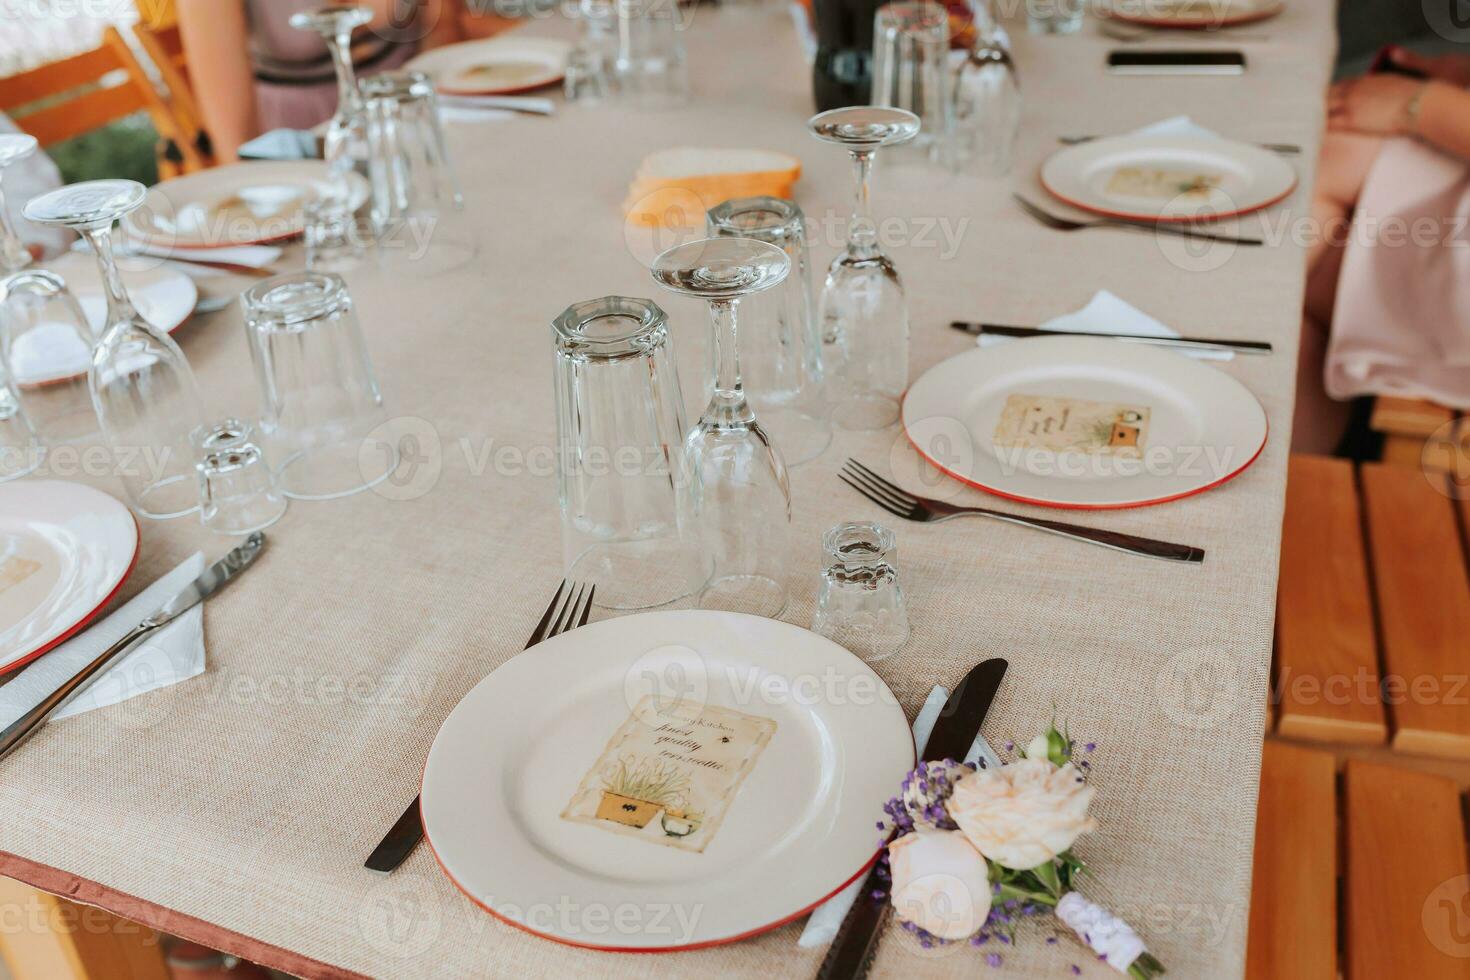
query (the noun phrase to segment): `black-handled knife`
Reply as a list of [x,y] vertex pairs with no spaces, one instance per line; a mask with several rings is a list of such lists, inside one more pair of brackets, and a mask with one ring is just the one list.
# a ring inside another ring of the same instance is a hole
[[[879,948],[892,908],[879,873],[880,860],[868,874],[817,973],[817,980],[859,980],[866,975]],[[971,670],[949,697],[936,722],[922,756],[922,761],[962,760],[975,740],[1009,665],[1005,659],[993,658],[982,662]]]
[[1248,354],[1268,354],[1273,352],[1273,346],[1267,342],[1219,338],[1169,337],[1120,333],[1102,333],[1056,330],[1038,327],[1005,325],[964,321],[951,321],[952,328],[977,336],[984,334],[1022,338],[1051,336],[1098,337],[1128,342],[1186,349],[1217,350]]

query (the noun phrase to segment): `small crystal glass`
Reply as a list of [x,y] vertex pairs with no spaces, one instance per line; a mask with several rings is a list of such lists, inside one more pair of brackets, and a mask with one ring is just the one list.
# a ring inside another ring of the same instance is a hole
[[3,352],[0,352],[0,484],[35,472],[44,460],[44,450],[39,437],[28,416],[10,379]]
[[681,105],[688,101],[688,71],[677,0],[615,0],[618,43],[614,66],[616,85],[620,95],[631,100],[638,108],[659,109]]
[[1051,35],[1077,34],[1083,25],[1086,7],[1086,0],[1026,0],[1028,29],[1031,34]]
[[955,76],[954,123],[951,139],[950,160],[953,169],[986,177],[1001,177],[1009,172],[1021,117],[1021,92],[1013,60],[1002,38],[981,33],[974,48],[969,52]]
[[45,442],[53,445],[83,441],[97,433],[97,417],[89,394],[88,375],[97,338],[81,306],[58,274],[34,267],[0,279],[0,357],[7,358],[15,387],[27,406],[27,411]]
[[335,71],[338,90],[337,107],[327,126],[323,147],[323,157],[334,180],[336,194],[344,199],[348,197],[347,175],[359,168],[359,162],[367,159],[367,121],[363,102],[359,93],[351,52],[351,35],[354,30],[371,22],[373,10],[366,6],[329,5],[292,14],[289,20],[290,27],[319,34],[328,49]]
[[613,93],[613,74],[618,48],[617,25],[615,0],[580,0],[578,11],[583,26],[581,38],[568,56],[564,86],[564,94],[567,99],[585,105],[596,105]]
[[907,304],[901,280],[891,260],[878,248],[876,226],[870,214],[869,187],[873,159],[879,148],[912,139],[920,130],[919,118],[907,110],[885,107],[847,107],[822,113],[809,119],[808,128],[817,139],[847,148],[851,156],[855,173],[856,195],[847,244],[829,267],[819,306],[824,380],[835,423],[847,429],[869,430],[886,428],[898,419],[900,399],[907,385],[909,328]]
[[252,430],[249,424],[236,419],[227,419],[219,423],[196,430],[193,439],[198,455],[197,465],[201,523],[211,531],[231,535],[243,535],[269,527],[284,515],[289,503],[279,490],[275,476],[261,450],[252,440]]
[[4,171],[13,165],[33,155],[39,146],[35,136],[19,133],[0,134],[0,274],[17,272],[30,266],[33,260],[30,252],[14,227],[4,200],[3,179]]
[[910,628],[899,580],[895,538],[891,530],[872,522],[849,522],[830,528],[822,538],[824,565],[812,630],[840,644],[868,663],[875,662],[896,653],[909,639]]
[[949,31],[948,12],[942,4],[928,2],[896,2],[880,7],[875,15],[871,105],[907,109],[920,119],[921,128],[909,145],[927,157],[936,153],[950,127],[952,108],[952,84],[949,66]]
[[688,595],[701,587],[710,574],[696,528],[689,483],[681,478],[686,471],[684,441],[688,433],[670,332],[664,311],[648,299],[608,296],[571,305],[552,322],[557,411],[558,484],[566,578],[596,584],[596,603],[610,609],[637,609],[659,606]]
[[714,393],[708,407],[686,440],[686,464],[700,531],[713,564],[711,574],[699,595],[699,606],[776,617],[787,603],[786,560],[791,518],[790,492],[785,464],[744,394],[738,341],[737,306],[741,298],[778,286],[789,273],[790,260],[780,248],[751,239],[717,238],[695,241],[669,249],[656,258],[651,271],[656,282],[674,292],[703,299],[709,304],[712,328],[711,353]]
[[394,446],[380,435],[379,428],[386,420],[380,390],[346,284],[335,274],[306,272],[275,277],[250,288],[243,296],[248,340],[260,392],[259,428],[265,450],[276,469],[282,493],[300,499],[328,499],[353,494],[382,482],[399,462]]
[[463,218],[464,199],[448,155],[433,84],[423,72],[386,72],[364,80],[361,86],[367,109],[374,236],[380,261],[392,263],[418,276],[434,275],[457,268],[472,260],[477,251],[474,235]]
[[818,457],[831,442],[832,432],[822,386],[821,342],[816,319],[803,211],[793,202],[769,196],[728,200],[706,214],[710,237],[752,238],[781,248],[791,261],[791,270],[782,285],[746,298],[741,309],[743,368],[747,394],[789,465],[794,466]]
[[96,255],[107,300],[106,324],[93,354],[89,375],[89,389],[102,434],[113,451],[124,490],[134,509],[144,517],[163,520],[195,512],[198,502],[191,435],[206,414],[192,368],[174,339],[136,313],[121,279],[112,251],[111,230],[114,223],[141,205],[146,193],[144,186],[128,179],[83,182],[58,189],[29,201],[24,212],[29,221],[72,228],[81,234]]
[[344,200],[334,195],[326,195],[308,201],[303,208],[304,218],[303,236],[307,268],[314,271],[331,272],[348,272],[360,266],[367,247],[361,236],[355,215]]

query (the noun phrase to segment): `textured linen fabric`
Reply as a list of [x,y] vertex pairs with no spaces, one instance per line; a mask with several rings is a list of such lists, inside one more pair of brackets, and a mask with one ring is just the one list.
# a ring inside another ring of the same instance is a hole
[[[206,608],[209,671],[186,683],[46,727],[0,772],[0,869],[311,976],[472,977],[812,976],[823,953],[797,948],[800,920],[746,942],[657,958],[564,948],[489,917],[453,888],[423,846],[389,878],[363,870],[362,861],[417,791],[423,762],[440,722],[470,687],[520,650],[561,576],[559,520],[550,451],[555,439],[549,321],[570,302],[612,293],[654,297],[669,313],[687,399],[696,403],[705,373],[706,310],[657,289],[624,237],[618,203],[640,159],[666,145],[757,146],[799,155],[805,167],[796,195],[814,224],[813,261],[819,270],[837,253],[852,190],[846,155],[807,136],[811,82],[784,11],[694,7],[688,36],[694,97],[688,109],[642,116],[611,105],[449,131],[481,247],[474,264],[446,276],[349,276],[389,408],[428,459],[406,484],[330,502],[294,503],[257,567]],[[1251,68],[1243,78],[1123,78],[1104,74],[1105,39],[1015,37],[1027,104],[1022,144],[1011,180],[984,181],[878,159],[874,212],[907,219],[890,250],[905,279],[912,315],[911,378],[975,342],[947,325],[954,318],[1033,324],[1080,306],[1101,287],[1130,298],[1181,332],[1271,340],[1277,354],[1219,364],[1260,398],[1272,423],[1268,446],[1252,468],[1212,492],[1152,508],[1098,513],[1013,509],[1206,547],[1202,567],[1151,561],[979,519],[930,527],[893,521],[840,484],[834,472],[851,455],[919,490],[982,505],[998,501],[919,470],[901,430],[838,434],[822,458],[794,469],[788,622],[811,622],[822,530],[843,519],[884,519],[895,527],[914,635],[903,652],[877,665],[911,718],[935,683],[951,686],[981,657],[1005,655],[1012,666],[985,728],[998,747],[1057,716],[1099,747],[1094,757],[1099,827],[1079,848],[1096,870],[1086,893],[1130,921],[1175,978],[1229,978],[1242,974],[1257,786],[1304,270],[1289,222],[1304,217],[1334,40],[1328,0],[1291,0],[1282,16],[1252,28],[1275,39],[1246,45]],[[1098,230],[1063,236],[1034,224],[1008,200],[1013,186],[1045,202],[1033,174],[1060,134],[1122,132],[1181,111],[1226,136],[1302,143],[1301,187],[1285,204],[1229,224],[1272,239],[1265,248],[1196,250],[1176,240]],[[255,414],[253,382],[237,310],[188,325],[176,334],[199,372],[212,412]],[[876,961],[877,977],[972,977],[985,969],[981,952],[964,946],[926,952],[895,929]],[[1053,947],[1033,928],[1006,955],[1006,976],[1116,976],[1068,938]],[[143,524],[142,560],[129,595],[198,548],[215,555],[228,544],[181,521]],[[525,691],[524,721],[539,725],[537,691]],[[574,25],[546,22],[529,29],[569,37]],[[939,229],[962,229],[952,251]]]

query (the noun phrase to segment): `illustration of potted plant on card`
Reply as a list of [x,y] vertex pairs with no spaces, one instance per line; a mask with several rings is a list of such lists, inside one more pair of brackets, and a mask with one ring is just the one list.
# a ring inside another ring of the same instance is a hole
[[650,758],[635,760],[629,756],[623,756],[602,775],[602,794],[596,810],[596,818],[640,829],[645,828],[662,810],[664,831],[674,836],[686,836],[697,824],[689,819],[684,809],[689,780],[675,765]]

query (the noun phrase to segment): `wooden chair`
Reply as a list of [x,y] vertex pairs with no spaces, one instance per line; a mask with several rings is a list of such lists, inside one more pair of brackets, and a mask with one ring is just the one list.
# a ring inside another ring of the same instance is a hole
[[1290,462],[1278,601],[1274,712],[1276,729],[1283,736],[1329,743],[1390,744],[1395,751],[1470,760],[1470,578],[1466,572],[1470,502],[1451,495],[1449,477],[1430,468],[1371,462],[1355,470],[1350,461],[1294,455]]
[[78,904],[0,876],[0,907],[11,912],[12,927],[0,930],[0,958],[15,980],[167,980],[170,976],[157,934],[149,928],[112,915],[98,908]]
[[186,58],[177,22],[172,20],[157,23],[141,19],[132,29],[137,42],[153,63],[167,90],[167,104],[179,130],[184,134],[188,145],[193,150],[192,159],[180,150],[184,172],[214,166],[216,162],[212,145],[203,121],[203,116],[194,97],[189,79]]
[[161,171],[199,169],[207,165],[179,124],[165,99],[151,84],[145,71],[116,29],[108,27],[98,48],[0,80],[0,108],[23,130],[37,137],[43,147],[56,144],[136,113],[146,110],[162,140],[178,149],[181,163],[169,168],[167,151],[161,156]]
[[1449,408],[1426,401],[1384,396],[1375,398],[1369,427],[1384,436],[1382,458],[1384,462],[1416,467],[1424,466],[1448,472],[1455,470],[1456,459],[1453,438],[1463,432],[1466,421]]
[[1349,759],[1339,780],[1334,757],[1326,752],[1268,740],[1264,747],[1245,976],[1252,980],[1334,980],[1340,972],[1350,980],[1402,977],[1420,980],[1467,980],[1470,976],[1470,894],[1461,792],[1453,779],[1388,765]]

